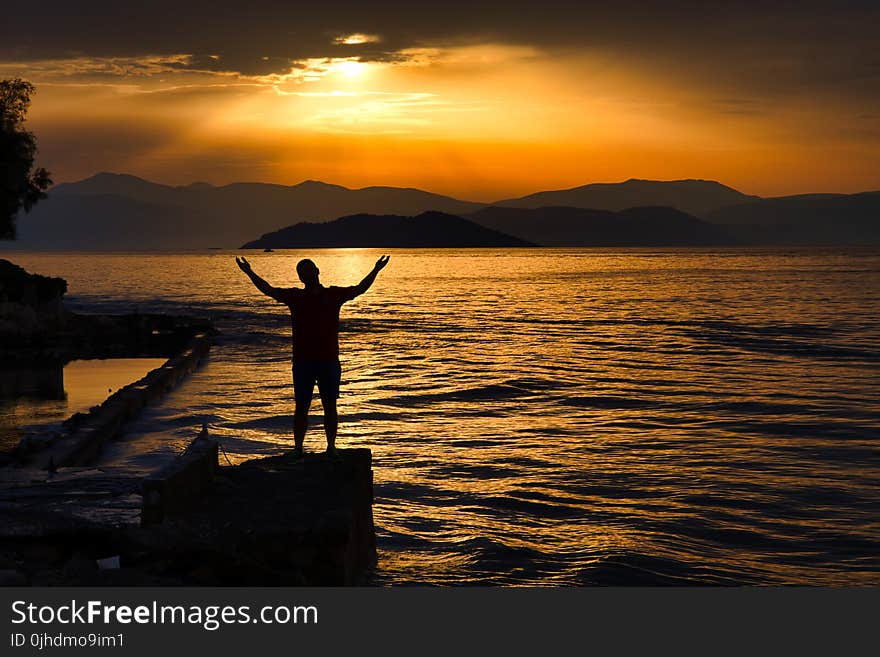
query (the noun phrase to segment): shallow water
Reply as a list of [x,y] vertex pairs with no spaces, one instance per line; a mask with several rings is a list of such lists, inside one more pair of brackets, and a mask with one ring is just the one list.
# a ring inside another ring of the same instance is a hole
[[[880,330],[880,253],[877,249],[579,250],[522,249],[518,250],[391,250],[392,260],[370,293],[344,306],[340,446],[372,448],[375,468],[375,510],[380,558],[375,583],[491,584],[880,584],[880,470],[878,466]],[[114,462],[149,469],[183,449],[205,420],[233,462],[290,447],[292,406],[287,309],[258,294],[235,267],[231,251],[175,254],[14,254],[11,259],[29,270],[69,279],[68,306],[100,312],[163,311],[212,317],[223,334],[205,366],[133,424],[126,439],[105,455]],[[380,254],[372,250],[311,251],[326,284],[355,284]],[[256,271],[277,285],[294,285],[293,267],[301,252],[248,255]],[[318,402],[306,448],[323,449]]]
[[76,359],[64,365],[45,365],[38,368],[0,368],[0,452],[12,448],[28,433],[61,428],[61,423],[75,413],[86,412],[92,407],[103,402],[110,394],[142,377],[151,370],[161,366],[166,360],[158,358]]

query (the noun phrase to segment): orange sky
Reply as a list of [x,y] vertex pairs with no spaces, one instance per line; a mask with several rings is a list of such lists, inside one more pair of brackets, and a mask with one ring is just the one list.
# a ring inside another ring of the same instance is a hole
[[[38,85],[28,123],[40,141],[39,163],[52,171],[56,182],[80,179],[99,171],[125,172],[173,185],[202,180],[217,184],[246,180],[292,184],[311,178],[352,187],[375,185],[413,186],[468,199],[489,201],[541,190],[637,178],[664,179],[713,178],[747,193],[778,195],[816,191],[854,192],[880,188],[880,120],[871,108],[812,87],[783,92],[740,88],[729,79],[715,80],[703,70],[669,67],[667,62],[623,58],[599,51],[482,41],[464,44],[400,49],[392,61],[374,61],[354,55],[291,60],[288,70],[261,75],[196,67],[188,54],[127,57],[76,57],[0,62],[0,76],[21,75]],[[337,35],[335,55],[345,55],[345,46],[383,39],[379,34]]]

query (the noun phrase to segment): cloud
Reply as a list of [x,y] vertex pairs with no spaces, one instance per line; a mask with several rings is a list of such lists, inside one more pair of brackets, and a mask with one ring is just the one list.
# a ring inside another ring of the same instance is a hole
[[[332,76],[354,77],[386,67],[480,70],[508,65],[539,56],[541,51],[531,46],[514,46],[502,44],[480,44],[450,47],[418,47],[386,52],[372,58],[359,55],[315,57],[299,59],[289,59],[260,56],[260,66],[234,67],[227,57],[221,54],[201,55],[190,53],[178,53],[167,55],[148,54],[128,57],[92,57],[82,56],[9,62],[0,62],[0,76],[23,76],[38,84],[103,85],[115,83],[132,92],[157,93],[195,88],[262,86],[271,88],[280,95],[294,94],[300,85],[321,81]],[[355,34],[344,38],[370,36]]]
[[195,58],[189,54],[172,54],[170,55],[145,55],[130,57],[90,57],[82,56],[58,59],[0,62],[0,75],[11,75],[15,72],[26,77],[39,81],[63,78],[139,78],[196,69]]
[[[36,62],[99,62],[95,75],[112,75],[120,69],[141,77],[179,70],[257,76],[289,74],[292,63],[356,57],[357,61],[417,64],[435,51],[447,54],[465,46],[476,48],[498,43],[546,52],[600,54],[657,76],[673,77],[691,85],[709,87],[719,94],[772,97],[795,94],[836,95],[869,102],[880,98],[880,57],[876,53],[876,26],[880,21],[880,6],[875,2],[826,3],[808,0],[797,3],[726,2],[676,3],[635,1],[494,0],[468,5],[465,14],[456,10],[458,3],[419,4],[396,2],[374,4],[348,0],[312,5],[255,0],[245,4],[231,0],[185,3],[174,0],[154,0],[143,8],[114,0],[46,1],[39,3],[19,3],[5,12],[0,28],[0,62],[42,75],[31,66]],[[188,61],[172,61],[184,52]]]
[[377,43],[381,41],[381,37],[378,35],[374,35],[358,33],[341,36],[334,38],[334,43],[338,45],[360,45],[370,43]]

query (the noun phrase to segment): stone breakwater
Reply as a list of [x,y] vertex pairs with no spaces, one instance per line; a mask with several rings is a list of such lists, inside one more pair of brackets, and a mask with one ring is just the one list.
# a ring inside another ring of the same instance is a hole
[[21,441],[11,455],[11,460],[18,465],[35,465],[41,469],[54,470],[59,467],[81,466],[93,463],[98,459],[103,445],[121,434],[125,423],[135,417],[144,406],[156,400],[176,386],[182,378],[194,370],[210,350],[211,336],[206,333],[195,333],[179,354],[173,356],[161,367],[153,370],[141,379],[120,389],[111,395],[101,404],[93,408],[87,413],[77,413],[63,423],[63,431],[50,431],[29,436]]
[[209,323],[182,317],[159,315],[79,315],[70,313],[54,332],[16,341],[3,336],[0,358],[19,375],[11,377],[13,382],[21,380],[20,372],[60,373],[64,363],[79,358],[133,357],[146,355],[169,357],[162,367],[155,369],[139,380],[117,391],[87,413],[77,413],[66,420],[60,429],[53,429],[27,436],[10,452],[0,453],[0,465],[34,466],[45,469],[93,463],[98,459],[102,445],[119,436],[125,422],[135,417],[145,405],[156,400],[177,385],[181,379],[194,370],[209,352],[215,332]]
[[138,313],[114,315],[79,314],[64,310],[62,314],[28,331],[19,324],[0,322],[0,358],[6,366],[63,364],[75,359],[154,356],[167,357],[179,353],[196,333],[214,334],[211,322],[183,316]]

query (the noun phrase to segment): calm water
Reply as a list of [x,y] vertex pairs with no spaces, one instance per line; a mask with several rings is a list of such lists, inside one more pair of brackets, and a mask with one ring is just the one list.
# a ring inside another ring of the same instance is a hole
[[146,358],[100,359],[76,360],[64,365],[8,369],[0,365],[0,451],[12,449],[27,433],[61,429],[61,423],[75,413],[86,412],[92,407],[103,402],[111,393],[143,377],[147,372],[164,364],[165,359]]
[[[880,251],[875,250],[527,250],[397,251],[371,292],[343,307],[343,375],[341,445],[374,450],[376,517],[380,555],[376,583],[587,584],[719,583],[880,584],[880,388],[877,384],[880,359]],[[182,449],[206,420],[234,462],[291,446],[292,404],[287,310],[259,294],[235,267],[231,251],[193,254],[16,254],[11,258],[28,269],[69,279],[69,306],[86,311],[163,311],[211,316],[223,333],[207,364],[157,406],[150,408],[106,457],[114,462],[148,470]],[[379,253],[365,249],[312,251],[326,284],[354,284],[367,272]],[[249,255],[256,271],[277,285],[293,284],[297,251]],[[306,448],[324,448],[317,414]]]

